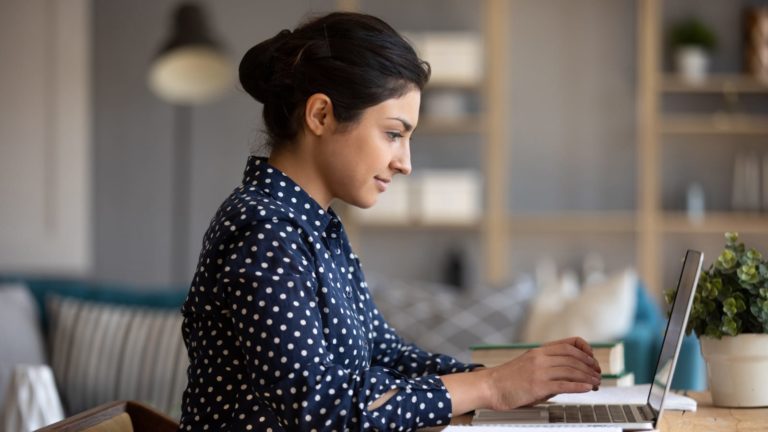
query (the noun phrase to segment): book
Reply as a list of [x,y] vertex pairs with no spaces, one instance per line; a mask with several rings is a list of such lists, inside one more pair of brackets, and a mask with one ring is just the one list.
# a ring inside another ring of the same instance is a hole
[[[516,358],[531,349],[539,347],[541,344],[513,343],[515,344],[493,345],[477,345],[470,347],[472,362],[483,364],[488,367],[493,367]],[[593,350],[594,356],[599,363],[603,374],[608,375],[616,375],[624,373],[625,369],[624,352],[624,346],[622,341],[607,343],[591,343]]]
[[623,373],[617,374],[601,374],[601,387],[626,387],[635,385],[635,377],[633,372],[624,371]]

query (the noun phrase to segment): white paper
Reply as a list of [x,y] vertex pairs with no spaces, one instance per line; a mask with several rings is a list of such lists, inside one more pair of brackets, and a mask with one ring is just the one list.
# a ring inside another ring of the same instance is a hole
[[[548,402],[562,404],[646,404],[650,388],[650,384],[639,385],[623,387],[602,387],[597,391],[593,391],[585,393],[560,394],[550,399]],[[697,403],[694,399],[670,392],[666,396],[664,402],[664,409],[669,410],[696,411],[697,407]]]
[[456,431],[463,431],[472,429],[481,430],[485,432],[530,432],[533,430],[544,428],[557,431],[558,432],[622,432],[621,427],[575,426],[558,426],[554,429],[552,424],[548,425],[514,426],[486,426],[482,425],[474,426],[469,426],[459,425],[447,427],[441,430],[445,432]]

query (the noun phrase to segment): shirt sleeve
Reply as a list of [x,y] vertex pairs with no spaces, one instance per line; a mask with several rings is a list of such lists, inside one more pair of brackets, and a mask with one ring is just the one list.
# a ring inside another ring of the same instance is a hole
[[[358,370],[349,370],[333,362],[327,351],[322,318],[317,296],[319,290],[317,272],[322,272],[323,268],[316,268],[311,248],[320,249],[319,242],[288,222],[271,220],[255,224],[242,234],[234,234],[234,242],[241,246],[224,261],[220,282],[236,333],[239,348],[243,351],[255,396],[268,402],[287,430],[324,430],[339,429],[360,430],[406,430],[449,423],[452,403],[442,382],[435,374],[412,378],[381,364]],[[369,411],[367,407],[391,389],[398,389],[397,393],[378,409]]]
[[406,343],[386,321],[376,307],[372,304],[373,312],[374,336],[374,347],[373,364],[396,370],[405,375],[413,378],[432,374],[443,375],[460,372],[467,372],[483,366],[479,364],[469,364],[461,362],[450,356],[428,352],[411,343]]

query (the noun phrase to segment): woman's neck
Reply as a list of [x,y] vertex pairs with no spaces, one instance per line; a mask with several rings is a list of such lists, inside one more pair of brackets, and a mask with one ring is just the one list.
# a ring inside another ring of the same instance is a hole
[[332,199],[331,195],[325,186],[322,177],[317,169],[313,158],[311,152],[306,151],[302,151],[300,146],[291,147],[287,150],[274,150],[270,155],[268,160],[269,164],[282,171],[310,195],[322,208],[326,210],[330,207],[330,203]]

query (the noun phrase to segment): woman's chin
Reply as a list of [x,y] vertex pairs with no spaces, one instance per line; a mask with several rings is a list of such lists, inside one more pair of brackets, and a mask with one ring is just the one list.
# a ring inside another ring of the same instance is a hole
[[349,204],[362,209],[368,209],[372,207],[377,203],[378,199],[378,195],[371,197],[358,197],[355,200],[345,201]]

